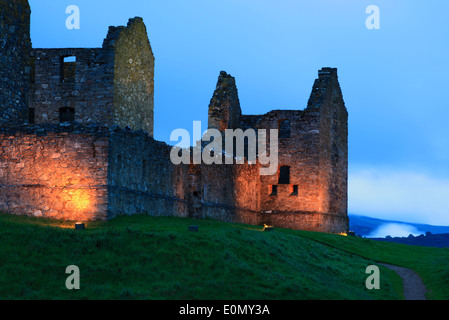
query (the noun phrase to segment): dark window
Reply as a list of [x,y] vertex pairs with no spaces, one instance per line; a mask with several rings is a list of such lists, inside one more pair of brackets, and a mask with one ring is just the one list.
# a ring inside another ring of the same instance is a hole
[[35,108],[29,108],[28,119],[29,124],[34,124],[35,122]]
[[270,195],[277,195],[278,188],[277,188],[278,186],[276,185],[272,185],[271,187],[271,191]]
[[290,166],[281,166],[280,169],[279,178],[279,180],[278,184],[290,184]]
[[68,83],[73,83],[75,82],[76,62],[76,57],[74,56],[67,56],[61,58],[61,82]]
[[75,113],[74,108],[66,107],[59,109],[59,119],[60,123],[67,122],[74,122],[75,118]]
[[291,134],[291,121],[287,119],[283,120],[280,120],[279,123],[279,138],[290,138]]
[[298,195],[298,185],[293,185],[292,193],[291,194],[292,196],[297,195]]

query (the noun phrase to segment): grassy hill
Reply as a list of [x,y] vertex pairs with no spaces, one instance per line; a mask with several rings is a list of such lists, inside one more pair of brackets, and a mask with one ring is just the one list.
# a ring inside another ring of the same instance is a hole
[[[280,229],[261,233],[261,227],[182,218],[138,216],[119,217],[106,223],[90,223],[85,231],[74,231],[73,225],[56,221],[6,215],[0,215],[0,299],[227,299],[402,299],[402,280],[392,271],[381,266],[381,290],[366,290],[366,267],[378,261],[414,268],[421,276],[430,290],[430,298],[448,299],[449,249],[415,247],[336,235]],[[65,268],[70,265],[78,265],[81,275],[81,290],[67,290]],[[188,225],[199,225],[199,232],[188,232]]]

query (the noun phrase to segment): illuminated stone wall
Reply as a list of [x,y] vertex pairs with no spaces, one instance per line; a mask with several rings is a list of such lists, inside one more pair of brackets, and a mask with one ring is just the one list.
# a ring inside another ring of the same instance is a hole
[[338,215],[318,212],[274,212],[268,213],[261,213],[259,221],[260,224],[265,224],[283,228],[311,231],[320,232],[335,233],[348,232],[348,218],[342,215]]
[[320,121],[320,179],[327,190],[324,193],[326,206],[323,211],[338,215],[343,217],[347,217],[347,211],[348,199],[347,195],[348,181],[348,113],[345,106],[337,74],[337,70],[333,68],[323,68],[319,73],[319,78],[315,81],[311,96],[308,103],[308,109],[315,110],[319,109]]
[[155,140],[142,130],[136,131],[122,129],[117,126],[107,127],[77,124],[67,125],[37,124],[0,128],[0,211],[21,215],[80,221],[105,220],[121,215],[144,214],[155,216],[172,216],[215,219],[229,222],[258,223],[259,195],[259,165],[174,165],[170,160],[171,146]]
[[[271,111],[267,114],[260,117],[255,126],[256,129],[279,129],[279,124],[287,119],[290,124],[290,135],[286,136],[279,135],[278,170],[276,174],[268,176],[260,176],[261,184],[260,190],[261,204],[261,211],[271,211],[294,212],[304,211],[311,212],[322,212],[325,205],[324,202],[319,174],[320,156],[319,120],[316,116],[316,112],[287,110],[276,110]],[[280,181],[280,167],[289,166],[289,177],[287,182]],[[253,116],[244,116],[243,119],[247,121]],[[297,192],[294,191],[295,186],[297,186]],[[278,189],[275,192],[273,186]]]
[[[209,218],[221,221],[254,224],[258,224],[259,202],[259,180],[258,178],[260,166],[258,164],[252,165],[245,164],[239,165],[214,164],[210,165],[203,164],[196,166],[189,172],[193,187],[189,189],[188,196],[194,199],[189,202],[191,204],[190,211],[194,217]],[[193,172],[195,173],[193,180],[192,178]]]
[[50,125],[36,125],[17,128],[0,128],[0,211],[21,215],[27,215],[68,220],[79,220],[83,221],[103,219],[107,219],[107,190],[108,146],[107,129],[98,128],[72,127],[66,128]]
[[[340,232],[348,230],[347,201],[348,133],[348,114],[343,100],[336,69],[332,68],[323,68],[318,72],[307,107],[303,110],[274,110],[262,115],[242,115],[240,109],[233,106],[229,101],[238,101],[235,79],[222,71],[209,108],[209,127],[223,130],[228,128],[255,129],[278,129],[279,139],[278,170],[276,174],[269,176],[253,176],[249,179],[260,180],[258,187],[258,213],[254,214],[256,221],[281,227],[329,232]],[[246,198],[245,191],[237,193],[236,203],[240,197]],[[236,125],[229,119],[240,119],[240,125]]]

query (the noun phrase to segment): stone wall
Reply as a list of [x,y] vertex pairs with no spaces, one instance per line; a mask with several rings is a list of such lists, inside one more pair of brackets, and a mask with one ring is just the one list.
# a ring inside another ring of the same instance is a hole
[[316,212],[298,212],[282,213],[266,212],[260,214],[260,223],[283,228],[320,232],[333,233],[342,233],[348,231],[348,221],[347,217],[324,213]]
[[259,175],[260,165],[256,164],[252,165],[246,164],[217,164],[207,165],[203,164],[196,167],[196,189],[194,192],[198,198],[197,215],[202,218],[206,217],[217,220],[230,222],[254,224],[258,224],[259,202]]
[[[274,175],[260,177],[260,187],[261,211],[296,212],[323,212],[324,205],[323,189],[319,176],[320,165],[319,120],[314,111],[274,110],[262,116],[253,116],[259,119],[253,128],[258,129],[279,129],[282,121],[289,120],[289,134],[283,135],[279,134],[278,145],[279,149],[278,156],[278,172]],[[280,181],[280,167],[288,167],[289,174],[288,181]],[[244,116],[245,122],[252,123],[251,116]]]
[[261,209],[260,205],[261,201],[260,187],[261,183],[260,178],[260,163],[254,164],[238,164],[234,165],[234,173],[233,178],[234,184],[235,200],[234,204],[237,209],[236,216],[236,222],[257,225],[261,223],[259,215]]
[[[254,181],[258,180],[258,196],[260,215],[255,214],[255,220],[260,222],[265,221],[274,225],[297,229],[317,230],[331,232],[331,230],[346,231],[348,227],[347,208],[347,163],[348,148],[347,141],[348,129],[347,124],[348,116],[338,81],[337,70],[333,68],[324,68],[318,72],[318,78],[314,84],[306,110],[274,110],[262,115],[242,115],[240,108],[233,107],[229,101],[238,101],[234,78],[222,72],[209,107],[209,128],[219,128],[220,130],[240,128],[244,130],[251,129],[267,129],[267,148],[269,148],[269,129],[278,129],[279,143],[278,163],[279,167],[276,174],[269,176],[251,177]],[[236,125],[234,119],[240,119],[240,123]]]
[[31,11],[27,0],[0,0],[0,124],[23,124],[28,118],[28,103],[29,81],[31,69],[30,64],[30,52],[31,48],[30,31],[30,15]]
[[210,102],[208,114],[208,128],[215,129],[222,131],[226,129],[233,129],[240,128],[241,115],[241,111],[235,79],[235,78],[223,71],[221,71],[217,83],[216,89]]
[[[94,123],[108,126],[117,125],[123,128],[129,126],[135,130],[143,129],[153,136],[154,83],[154,59],[146,32],[146,28],[141,18],[130,19],[127,27],[110,27],[102,48],[33,49],[31,53],[33,70],[31,79],[30,106],[34,111],[30,122],[41,123],[59,123],[68,118],[60,115],[65,112],[74,113],[71,120],[81,123]],[[66,57],[76,61],[65,62]]]
[[142,129],[146,131],[153,137],[154,101],[154,58],[148,37],[146,27],[141,17],[137,17],[129,20],[127,27],[110,28],[108,35],[104,43],[103,47],[107,48],[111,46],[114,53],[114,123],[122,127],[129,126],[134,130]]
[[119,215],[146,214],[157,216],[186,216],[188,211],[185,191],[187,180],[187,166],[183,165],[177,166],[171,163],[169,156],[171,147],[164,143],[155,140],[144,131],[133,131],[123,130],[117,127],[112,127],[109,143],[109,170],[108,181],[109,213],[111,217]]
[[[60,108],[74,108],[74,121],[81,123],[94,123],[108,125],[113,125],[113,64],[107,50],[101,49],[65,48],[67,49],[33,49],[32,54],[34,65],[34,75],[31,94],[32,98],[30,107],[35,109],[34,118],[34,123],[60,123]],[[76,62],[64,63],[64,57],[76,57]]]
[[346,109],[338,79],[336,68],[324,68],[319,71],[319,76],[314,85],[309,103],[309,108],[314,109],[319,108],[320,112],[320,132],[321,160],[320,164],[321,168],[321,179],[327,187],[327,196],[326,203],[328,204],[325,211],[336,215],[347,216],[347,200],[348,160],[348,113]]
[[108,146],[107,129],[96,127],[85,127],[75,126],[65,127],[50,125],[27,126],[6,128],[0,128],[0,210],[13,214],[24,215],[30,215],[67,220],[103,220],[107,218],[107,196]]
[[109,140],[108,194],[109,211],[110,217],[119,215],[146,214],[157,216],[174,216],[200,218],[208,218],[230,222],[257,222],[259,181],[258,177],[259,165],[228,165],[184,164],[174,165],[170,159],[171,146],[155,140],[142,130],[136,131],[124,130],[113,126]]
[[171,146],[155,140],[142,130],[132,131],[113,126],[109,128],[94,125],[72,123],[60,125],[46,124],[25,125],[18,127],[4,127],[0,129],[0,210],[14,214],[84,221],[109,219],[118,215],[146,214],[156,216],[172,216],[214,219],[224,221],[258,224],[258,213],[259,165],[173,165],[170,160]]

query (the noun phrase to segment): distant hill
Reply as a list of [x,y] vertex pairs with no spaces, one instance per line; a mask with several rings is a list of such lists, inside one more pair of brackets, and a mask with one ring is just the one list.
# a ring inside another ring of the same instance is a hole
[[374,238],[369,238],[373,240],[392,242],[410,245],[414,245],[430,247],[437,247],[441,248],[445,247],[449,247],[449,233],[441,234],[434,234],[428,233],[425,235],[422,234],[418,236],[398,237]]

